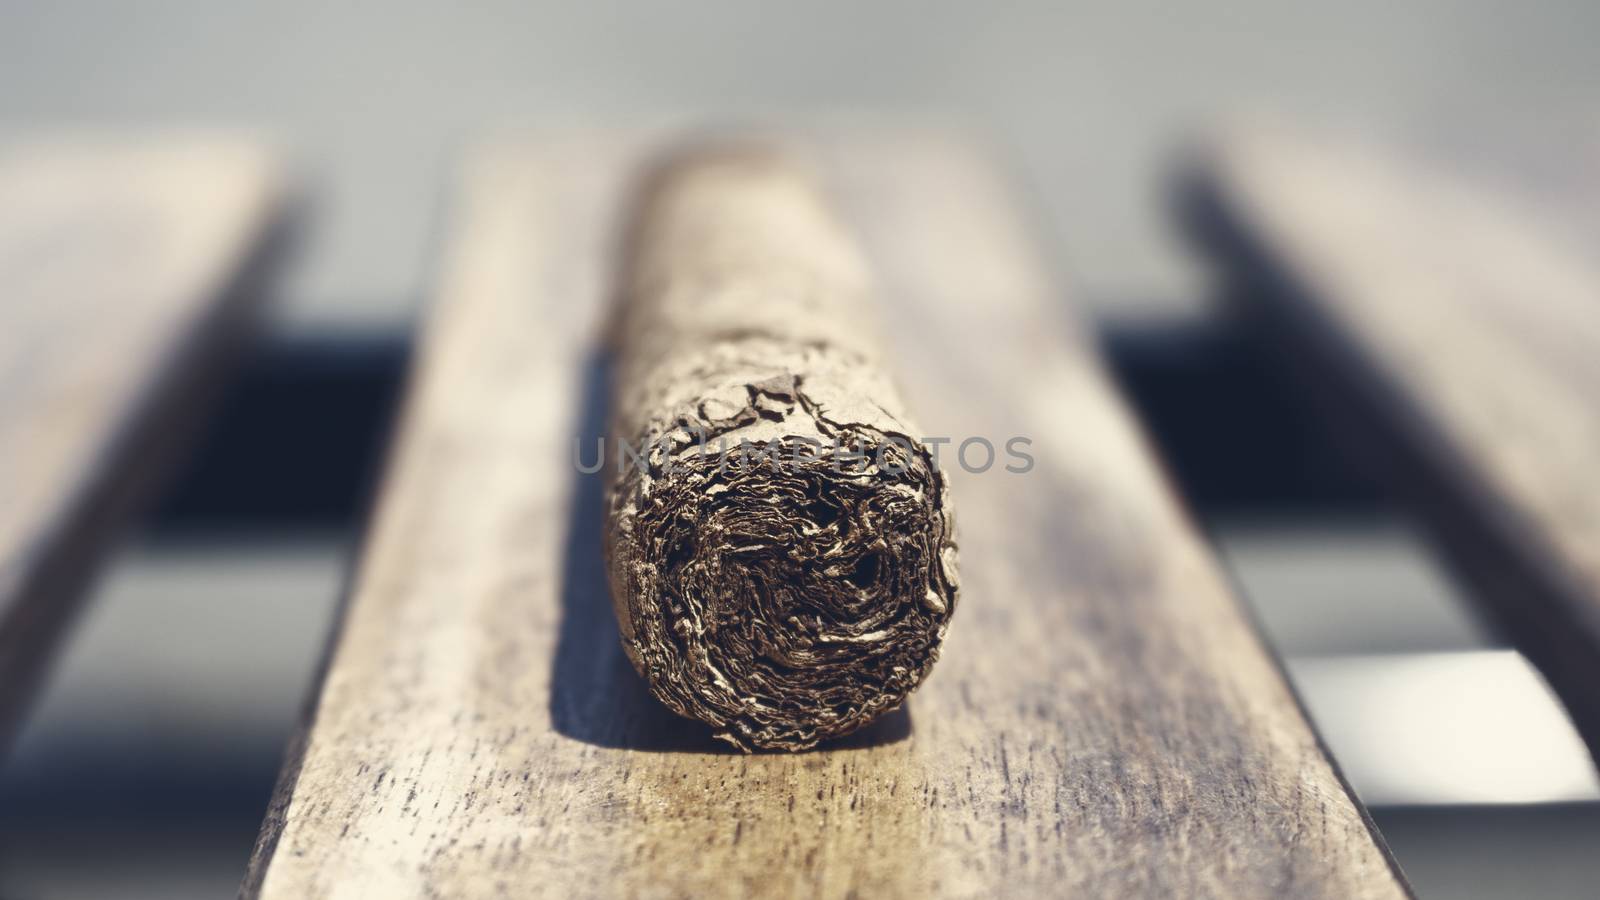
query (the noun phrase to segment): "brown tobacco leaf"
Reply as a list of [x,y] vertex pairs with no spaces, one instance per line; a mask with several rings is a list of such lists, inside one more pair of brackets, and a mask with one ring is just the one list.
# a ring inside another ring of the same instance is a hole
[[642,465],[623,465],[610,487],[606,544],[613,598],[627,654],[657,698],[678,713],[712,724],[717,736],[739,747],[800,750],[852,731],[899,706],[932,667],[956,600],[955,547],[945,477],[915,437],[898,394],[882,370],[865,264],[811,183],[793,163],[759,146],[703,150],[664,167],[644,190],[634,223],[619,329],[620,353],[613,436],[650,448]]

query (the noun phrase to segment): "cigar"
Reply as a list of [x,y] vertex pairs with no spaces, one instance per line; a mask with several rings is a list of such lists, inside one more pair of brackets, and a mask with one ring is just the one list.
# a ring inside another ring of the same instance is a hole
[[801,750],[849,733],[898,708],[932,669],[957,600],[955,544],[946,480],[887,374],[871,278],[863,257],[804,166],[769,146],[743,143],[697,147],[660,165],[638,190],[626,248],[617,320],[611,439],[624,441],[608,487],[605,547],[613,602],[625,651],[655,697],[678,714],[708,723],[717,737],[743,749]]

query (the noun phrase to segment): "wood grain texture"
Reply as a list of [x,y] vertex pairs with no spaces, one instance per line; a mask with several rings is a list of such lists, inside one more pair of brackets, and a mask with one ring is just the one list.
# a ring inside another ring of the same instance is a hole
[[1030,436],[1038,465],[1029,473],[949,471],[962,518],[963,600],[937,670],[902,711],[838,744],[808,754],[732,754],[652,700],[620,649],[600,555],[600,476],[574,476],[571,441],[603,428],[604,364],[590,353],[612,277],[618,209],[643,146],[599,140],[500,146],[471,165],[442,284],[383,490],[314,715],[283,776],[244,887],[260,897],[559,896],[1405,896],[1405,886],[1167,487],[1084,338],[1067,325],[1004,189],[975,153],[927,136],[821,141],[812,149],[877,271],[906,392],[932,435]]
[[1480,185],[1440,160],[1428,161],[1352,139],[1327,139],[1262,128],[1219,139],[1191,186],[1199,231],[1247,286],[1239,291],[1273,343],[1285,351],[1333,413],[1337,428],[1413,502],[1491,614],[1552,681],[1593,750],[1600,746],[1600,406],[1600,256],[1556,225],[1564,218],[1513,191]]
[[0,148],[0,744],[22,709],[106,542],[150,488],[194,420],[221,366],[241,348],[255,292],[245,288],[262,268],[287,202],[285,174],[274,155],[252,142],[197,135],[159,139],[42,140]]

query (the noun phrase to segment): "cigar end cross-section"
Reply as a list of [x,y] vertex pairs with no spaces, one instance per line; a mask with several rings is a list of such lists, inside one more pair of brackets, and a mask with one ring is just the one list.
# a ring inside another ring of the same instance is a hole
[[606,549],[613,600],[626,652],[657,698],[677,713],[709,723],[716,735],[742,749],[803,749],[851,732],[898,707],[931,670],[955,606],[958,584],[948,487],[887,373],[868,266],[805,167],[770,146],[719,143],[680,154],[658,168],[638,192],[623,266],[611,437],[629,447],[613,471],[607,503]]

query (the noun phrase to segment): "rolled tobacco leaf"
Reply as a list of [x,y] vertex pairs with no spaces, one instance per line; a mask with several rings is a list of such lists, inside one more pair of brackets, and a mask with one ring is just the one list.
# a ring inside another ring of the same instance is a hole
[[658,699],[677,713],[711,724],[716,736],[739,747],[799,750],[851,732],[899,706],[933,666],[956,602],[955,545],[945,477],[912,425],[884,369],[869,274],[860,254],[804,169],[769,147],[733,144],[702,148],[663,164],[642,189],[632,222],[618,319],[612,438],[624,441],[607,500],[606,552],[614,606],[626,653]]

